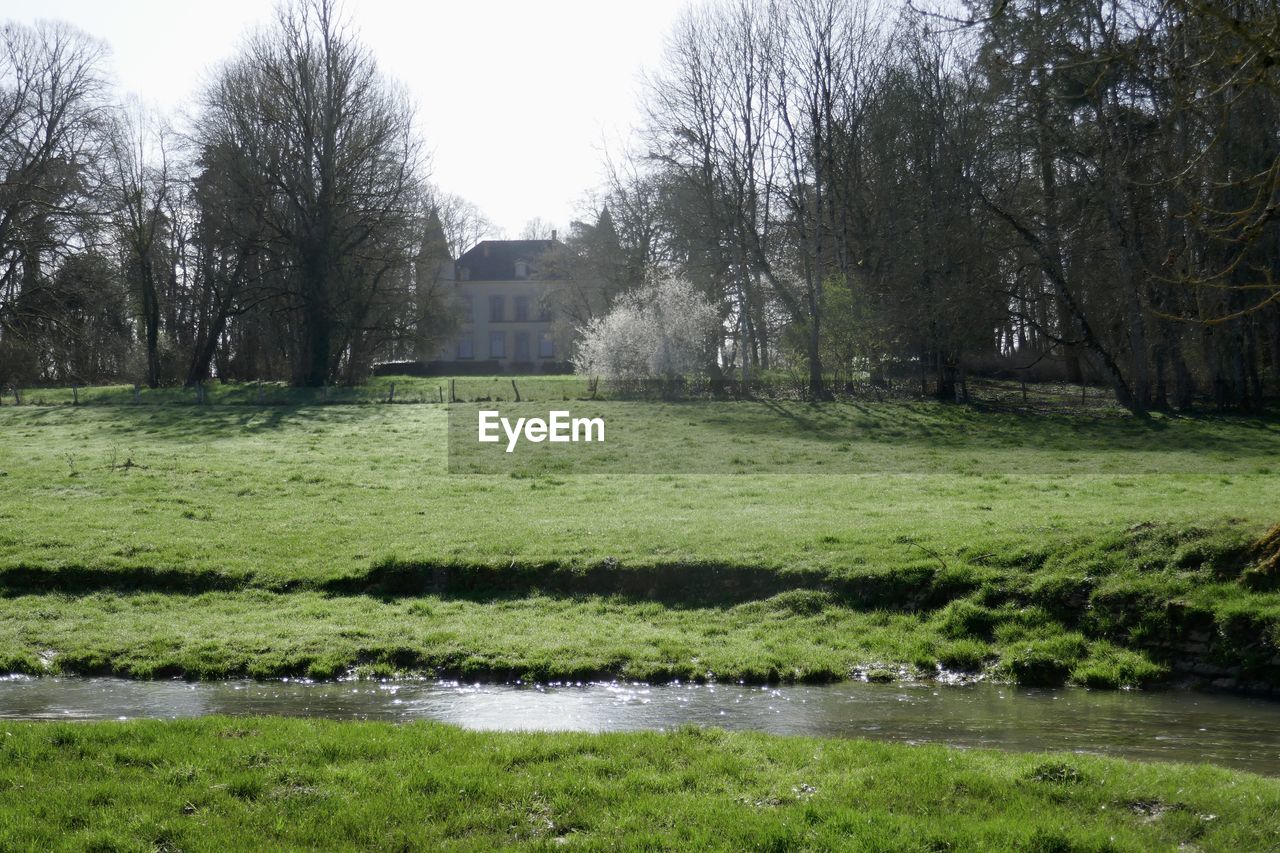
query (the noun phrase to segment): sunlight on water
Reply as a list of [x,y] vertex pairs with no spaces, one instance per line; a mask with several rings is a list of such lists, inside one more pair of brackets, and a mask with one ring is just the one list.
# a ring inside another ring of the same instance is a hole
[[304,681],[150,682],[100,678],[0,678],[0,720],[87,720],[194,717],[213,714],[308,716],[400,722],[432,720],[479,730],[617,731],[668,730],[689,724],[790,735],[867,738],[1018,750],[1066,750],[1153,760],[1205,762],[1280,776],[1280,704],[1268,700],[1180,691],[1152,692],[1032,689],[990,684],[956,686],[850,683],[822,686],[752,687],[733,685],[652,685],[620,683],[519,686],[429,681],[308,683]]

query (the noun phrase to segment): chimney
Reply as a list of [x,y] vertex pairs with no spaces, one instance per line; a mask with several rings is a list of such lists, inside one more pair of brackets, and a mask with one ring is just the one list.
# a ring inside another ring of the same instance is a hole
[[556,242],[557,238],[557,231],[556,229],[552,229],[551,236],[551,240]]

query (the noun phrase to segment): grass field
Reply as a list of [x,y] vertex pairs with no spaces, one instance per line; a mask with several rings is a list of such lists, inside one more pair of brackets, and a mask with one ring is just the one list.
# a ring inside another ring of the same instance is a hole
[[1251,683],[1280,684],[1280,598],[1269,575],[1252,571],[1250,544],[1276,519],[1280,498],[1280,421],[1223,417],[1133,419],[1122,415],[1028,415],[921,403],[575,402],[571,408],[605,416],[612,438],[590,455],[449,456],[449,416],[472,424],[478,405],[237,405],[5,406],[0,421],[0,669],[190,676],[375,673],[422,669],[479,677],[596,677],[832,680],[874,667],[981,669],[1028,683],[1143,684],[1161,680],[1177,662],[1166,646],[1208,632],[1203,658]]
[[1280,781],[1215,768],[1135,763],[1073,755],[1009,755],[988,751],[768,736],[690,729],[668,734],[475,734],[433,724],[330,723],[325,721],[212,717],[196,721],[75,724],[3,724],[0,740],[0,847],[20,849],[222,850],[255,849],[488,849],[504,846],[671,849],[1055,850],[1260,850],[1272,847],[1280,830]]

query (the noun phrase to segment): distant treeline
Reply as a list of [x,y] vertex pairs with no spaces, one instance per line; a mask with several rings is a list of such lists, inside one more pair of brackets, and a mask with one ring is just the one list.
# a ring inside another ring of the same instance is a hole
[[[717,306],[723,320],[711,373],[798,369],[814,399],[826,396],[832,379],[914,375],[927,393],[963,398],[967,373],[1104,383],[1132,411],[1185,406],[1206,397],[1221,407],[1256,409],[1280,384],[1280,5],[1271,0],[1024,0],[879,6],[856,0],[713,0],[688,10],[673,26],[664,63],[646,78],[642,121],[630,153],[612,158],[600,212],[542,261],[542,274],[558,279],[557,312],[572,327],[602,315],[619,295],[658,275],[687,278]],[[7,25],[0,49],[0,383],[283,378],[304,386],[359,379],[381,362],[430,360],[453,321],[440,289],[440,263],[492,230],[473,207],[430,189],[408,99],[382,76],[331,0],[295,0],[282,6],[273,25],[248,38],[200,95],[181,134],[134,103],[114,103],[102,67],[103,45],[63,24]]]
[[616,162],[608,205],[623,245],[639,255],[631,266],[673,265],[723,305],[731,341],[754,367],[788,358],[808,372],[811,395],[824,395],[824,374],[914,370],[928,389],[950,399],[969,370],[1106,383],[1131,410],[1185,406],[1204,394],[1223,407],[1256,408],[1280,379],[1280,221],[1280,5],[1271,0],[1015,0],[888,9],[858,0],[729,0],[697,6],[683,16],[671,35],[665,64],[649,78],[644,99],[647,122],[631,157]]

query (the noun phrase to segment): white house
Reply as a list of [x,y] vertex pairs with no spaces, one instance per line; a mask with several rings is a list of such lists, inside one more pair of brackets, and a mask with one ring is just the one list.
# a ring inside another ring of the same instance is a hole
[[450,300],[462,320],[453,338],[442,345],[435,358],[436,362],[495,362],[498,370],[515,372],[542,372],[569,360],[569,353],[561,352],[550,304],[550,282],[539,277],[540,258],[559,243],[553,240],[484,240],[453,262]]

